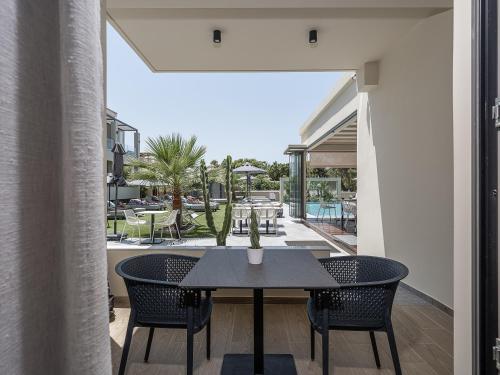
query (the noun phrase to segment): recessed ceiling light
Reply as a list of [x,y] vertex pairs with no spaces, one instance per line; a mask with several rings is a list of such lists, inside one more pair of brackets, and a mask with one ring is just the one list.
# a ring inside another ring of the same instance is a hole
[[312,44],[316,44],[318,40],[317,35],[317,30],[315,29],[309,31],[309,43]]
[[220,44],[221,42],[221,30],[217,29],[213,31],[213,42],[217,44]]

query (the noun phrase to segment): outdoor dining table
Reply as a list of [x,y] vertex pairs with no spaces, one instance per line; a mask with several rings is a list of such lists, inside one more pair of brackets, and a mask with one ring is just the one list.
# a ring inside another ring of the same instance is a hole
[[143,215],[149,215],[151,216],[150,225],[150,237],[149,239],[141,240],[141,244],[158,244],[164,241],[162,240],[164,239],[156,239],[154,233],[154,231],[155,215],[165,213],[165,211],[159,210],[148,210],[144,211],[141,211],[140,214]]
[[[246,249],[231,249],[211,249],[206,252],[179,285],[189,290],[244,289],[253,289],[253,316],[254,354],[225,354],[220,375],[274,374],[287,375],[296,375],[297,373],[293,356],[289,354],[264,354],[264,318],[263,305],[264,289],[296,289],[319,290],[335,288],[340,286],[321,265],[309,250],[293,249],[264,249],[263,263],[259,265],[252,265],[248,263]],[[188,325],[193,323],[193,309],[188,303]],[[192,369],[188,369],[188,375],[192,375]]]
[[[235,206],[235,209],[243,209],[249,211],[253,208],[256,210],[262,209],[278,211],[281,207],[277,206],[274,206],[256,205],[255,204],[250,207],[251,206]],[[269,219],[266,219],[266,229],[265,233],[267,234],[271,233],[269,231]],[[242,221],[240,221],[240,227],[239,225],[240,233],[241,234],[243,233],[242,228]],[[277,230],[276,227],[275,230]]]

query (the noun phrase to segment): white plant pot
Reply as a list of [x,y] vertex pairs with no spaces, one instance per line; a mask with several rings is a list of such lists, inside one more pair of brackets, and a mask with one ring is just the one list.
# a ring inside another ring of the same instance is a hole
[[247,252],[248,260],[250,264],[260,264],[262,263],[263,255],[264,251],[263,248],[257,249],[255,249],[247,248]]

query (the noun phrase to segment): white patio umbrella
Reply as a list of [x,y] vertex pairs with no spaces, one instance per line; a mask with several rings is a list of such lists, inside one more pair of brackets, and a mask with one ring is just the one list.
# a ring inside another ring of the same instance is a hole
[[267,173],[266,171],[260,168],[253,166],[249,163],[245,163],[244,165],[237,168],[233,169],[233,173],[246,175],[247,185],[247,197],[251,196],[250,195],[251,177],[251,175],[263,174]]

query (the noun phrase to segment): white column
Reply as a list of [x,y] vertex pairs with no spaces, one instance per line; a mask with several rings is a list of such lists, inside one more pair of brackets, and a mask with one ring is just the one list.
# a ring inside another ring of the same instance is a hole
[[472,87],[471,83],[472,39],[471,31],[472,9],[472,2],[467,0],[454,0],[454,45],[453,68],[453,123],[454,159],[454,299],[454,374],[459,375],[467,375],[472,374],[472,236],[471,228],[472,222],[471,206],[472,186],[471,164],[472,158],[471,148],[472,142],[471,120],[472,116]]

